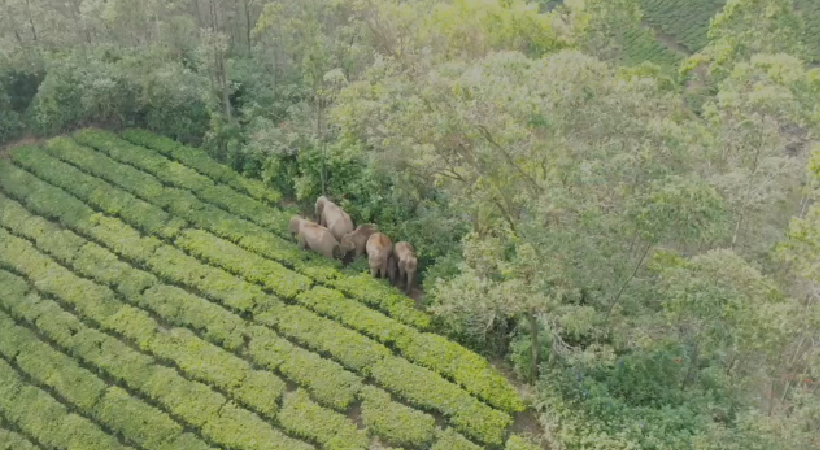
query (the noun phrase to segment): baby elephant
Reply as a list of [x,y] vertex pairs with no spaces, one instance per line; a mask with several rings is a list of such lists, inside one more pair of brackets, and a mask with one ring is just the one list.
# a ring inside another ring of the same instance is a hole
[[315,204],[315,211],[319,225],[327,227],[332,233],[337,240],[341,240],[345,234],[353,231],[353,223],[349,215],[345,212],[337,205],[324,196],[319,196]]
[[417,269],[417,257],[415,256],[413,247],[407,241],[401,241],[397,243],[396,242],[394,251],[397,262],[398,270],[398,281],[397,286],[402,283],[406,282],[405,290],[409,293],[411,289],[415,273]]
[[350,257],[352,252],[352,258],[357,258],[364,254],[366,249],[366,243],[371,235],[379,231],[378,225],[372,224],[364,224],[359,226],[354,230],[344,235],[340,241],[340,250],[343,259],[349,261],[348,257]]
[[377,278],[391,276],[388,270],[392,251],[392,242],[389,237],[380,232],[376,232],[369,237],[366,243],[366,248],[371,275]]
[[295,216],[291,219],[290,226],[290,232],[296,236],[299,247],[306,250],[311,250],[331,259],[340,258],[339,246],[337,241],[327,228],[319,225],[306,219]]

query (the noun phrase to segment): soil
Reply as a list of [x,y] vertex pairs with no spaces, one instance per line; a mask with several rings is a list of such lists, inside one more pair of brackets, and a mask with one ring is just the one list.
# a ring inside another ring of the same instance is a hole
[[[549,447],[543,437],[544,433],[536,411],[531,408],[524,411],[513,414],[513,423],[510,428],[510,432],[514,434],[528,434],[536,438],[542,438],[541,448],[548,449]],[[535,394],[532,386],[522,381],[514,371],[509,363],[502,359],[495,358],[490,360],[490,364],[504,376],[519,392],[525,400],[533,398]]]
[[0,160],[8,160],[12,150],[18,147],[26,145],[33,145],[40,144],[42,140],[27,136],[16,141],[12,142],[0,147]]

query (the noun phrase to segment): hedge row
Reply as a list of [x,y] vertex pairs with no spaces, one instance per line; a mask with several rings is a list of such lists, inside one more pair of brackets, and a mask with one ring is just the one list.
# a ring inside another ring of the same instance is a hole
[[[134,389],[153,399],[191,424],[201,428],[202,433],[222,445],[234,448],[253,449],[312,449],[310,445],[285,436],[250,411],[243,411],[237,420],[226,417],[225,410],[230,405],[222,395],[213,391],[205,385],[182,378],[174,370],[154,364],[151,358],[133,350],[118,340],[95,329],[86,327],[76,317],[48,327],[42,327],[41,322],[51,320],[51,313],[64,311],[54,302],[36,299],[44,313],[35,320],[36,325],[48,336],[56,341],[58,345],[69,350],[73,355],[100,369]],[[13,311],[18,318],[25,317],[26,302],[19,301],[15,303],[3,297],[0,301]],[[121,396],[117,395],[111,398],[111,406],[115,407]],[[252,393],[257,396],[270,395],[266,391],[260,390]],[[247,445],[248,439],[256,441],[255,445]]]
[[480,450],[481,448],[463,437],[453,430],[449,429],[442,430],[438,429],[436,433],[436,441],[430,450]]
[[[187,326],[202,332],[215,342],[232,350],[244,345],[242,330],[245,321],[235,315],[226,314],[223,308],[194,296],[179,288],[160,284],[157,278],[149,273],[134,268],[119,259],[111,252],[67,230],[61,229],[44,218],[30,214],[22,205],[0,194],[0,224],[35,242],[35,246],[84,275],[92,277],[97,281],[108,285],[124,295],[127,299],[156,312],[171,323]],[[102,239],[108,242],[116,242],[109,239]]]
[[433,409],[443,412],[449,419],[452,424],[465,434],[492,445],[503,445],[507,427],[513,422],[510,415],[490,407],[471,396],[454,384],[444,379],[431,370],[412,364],[401,358],[391,356],[376,363],[370,370],[372,378],[387,389],[416,405],[428,409]]
[[351,421],[345,415],[322,408],[311,400],[307,392],[301,389],[284,394],[283,406],[279,418],[283,425],[292,430],[299,436],[317,440],[326,450],[355,450],[368,448],[369,440],[366,432],[357,428],[356,424]]
[[430,415],[410,408],[392,400],[390,394],[378,388],[371,386],[366,386],[360,394],[362,399],[361,414],[363,423],[381,437],[390,445],[405,445],[418,448],[426,448],[433,439],[435,430],[435,419]]
[[259,326],[251,326],[248,331],[251,338],[249,344],[248,353],[256,361],[273,371],[278,370],[289,378],[304,386],[308,383],[302,380],[310,380],[310,390],[313,396],[322,403],[340,411],[347,410],[362,387],[362,379],[348,371],[344,370],[336,363],[323,358],[317,354],[296,346],[278,336],[274,331],[268,328]]
[[258,218],[261,225],[286,230],[287,219],[282,212],[264,203],[228,188],[234,194],[232,195],[224,189],[214,189],[215,185],[214,181],[195,170],[171,160],[153,150],[138,146],[120,138],[112,132],[92,129],[84,129],[74,133],[73,138],[78,142],[107,154],[114,159],[138,168],[155,176],[161,181],[193,192],[207,201],[238,215]]
[[[224,197],[225,192],[215,192],[210,188],[206,189],[207,183],[199,183],[187,182],[176,177],[174,171],[166,167],[169,160],[149,150],[135,146],[116,137],[113,133],[96,130],[82,130],[74,135],[76,140],[100,151],[119,161],[133,165],[155,175],[164,182],[190,190],[206,202],[225,208],[208,211],[211,218],[199,216],[204,222],[212,225],[218,221],[213,212],[224,216],[239,215],[264,227],[270,227],[282,237],[290,237],[285,228],[289,217],[278,210],[266,206],[247,196]],[[288,263],[301,272],[319,281],[339,288],[349,295],[375,307],[382,309],[403,322],[425,329],[430,327],[430,317],[414,308],[413,302],[388,285],[369,276],[353,277],[342,277],[331,262],[314,257],[306,264],[302,258],[297,257],[292,260],[283,260],[280,254],[264,255]],[[187,207],[171,207],[178,214],[223,237],[229,233],[235,242],[237,238],[232,232],[223,230],[221,234],[186,215],[193,205],[189,199]],[[99,176],[119,184],[118,179],[108,178],[105,173],[92,172]],[[252,235],[264,235],[267,230],[263,228]],[[162,198],[173,198],[169,194]],[[194,206],[194,211],[202,208]],[[72,161],[80,165],[81,161]]]
[[275,203],[281,199],[281,194],[273,190],[262,182],[244,177],[226,166],[217,162],[200,150],[193,148],[187,147],[171,139],[153,133],[149,131],[133,129],[122,132],[121,137],[137,145],[157,151],[168,157],[193,168],[216,181],[222,182],[259,200]]
[[[491,368],[485,359],[457,344],[437,335],[409,332],[404,334],[401,348],[404,356],[453,379],[470,392],[498,407],[510,411],[523,410],[523,405],[516,391],[503,376]],[[279,265],[200,230],[183,231],[176,241],[177,245],[208,261],[253,281],[261,282],[278,294],[289,298],[309,287],[310,281],[305,277],[294,273]],[[186,267],[190,266],[181,261],[168,260],[165,264],[151,265],[157,270],[172,270],[176,267]],[[328,284],[355,286],[357,276],[334,280]],[[369,330],[357,326],[358,330],[378,339],[374,331],[386,328],[376,327]],[[212,284],[223,286],[230,283],[218,281],[219,277],[214,275]],[[381,292],[383,299],[395,294],[391,290]],[[371,279],[368,275],[362,274],[363,279]],[[196,279],[197,274],[190,274],[191,278]],[[86,157],[85,161],[90,161],[92,157]],[[184,257],[176,255],[178,260]],[[384,317],[380,322],[387,322]]]
[[185,224],[183,220],[172,216],[161,209],[153,207],[145,202],[126,192],[120,192],[113,196],[109,185],[101,179],[83,176],[82,172],[60,161],[32,148],[26,148],[13,152],[12,156],[14,161],[21,166],[36,173],[48,174],[48,180],[82,198],[87,199],[88,203],[98,207],[107,214],[121,216],[130,222],[139,224],[139,228],[149,233],[165,237],[174,237]]
[[[156,241],[151,241],[148,248],[143,251],[134,252],[133,248],[129,250],[130,256],[139,258],[143,255],[151,254],[145,261],[149,266],[154,268],[155,272],[192,287],[198,287],[202,279],[211,280],[220,280],[219,275],[228,281],[224,283],[230,287],[240,286],[236,289],[226,290],[224,295],[214,295],[225,303],[230,304],[231,296],[238,297],[242,300],[242,295],[247,292],[256,294],[253,302],[260,302],[266,296],[260,291],[253,292],[258,288],[230,277],[223,272],[201,265],[197,261],[166,245],[155,249]],[[356,392],[350,392],[346,395],[342,395],[338,392],[320,396],[330,404],[345,407],[354,396]],[[83,174],[75,174],[75,179],[83,180],[91,177]],[[338,375],[331,380],[340,380],[347,383],[346,377]],[[37,171],[40,167],[36,162],[32,162],[33,171]],[[346,330],[334,323],[334,328],[342,332]],[[141,242],[134,243],[134,248],[144,247]],[[51,173],[43,171],[37,173],[47,177]],[[338,344],[326,339],[325,343],[332,344],[338,348]],[[45,156],[40,159],[48,164],[49,157]],[[244,306],[239,302],[234,302],[232,306]],[[324,347],[326,351],[332,351],[333,348]],[[114,192],[108,198],[116,198]],[[333,353],[340,356],[341,352],[337,351]],[[246,311],[250,303],[245,303]],[[322,380],[323,385],[330,381]],[[210,293],[214,292],[210,289],[206,289]],[[31,161],[37,158],[30,157]]]
[[168,245],[163,245],[154,251],[154,255],[146,260],[146,265],[156,274],[164,278],[198,290],[234,311],[242,313],[261,311],[268,309],[270,303],[276,303],[276,300],[265,294],[261,288],[231,275],[223,270],[203,264],[195,258],[186,254],[182,251]]
[[524,406],[517,392],[505,378],[492,369],[484,358],[438,335],[413,329],[345,297],[338,292],[324,287],[316,287],[297,296],[296,301],[317,312],[328,316],[381,342],[393,343],[405,358],[453,379],[462,387],[494,406],[509,411],[523,410]]
[[[183,432],[183,427],[174,421],[165,413],[139,399],[132,397],[125,391],[117,387],[108,387],[104,381],[78,364],[73,358],[55,350],[40,340],[26,328],[14,327],[14,333],[20,336],[24,341],[18,350],[17,363],[21,370],[39,382],[52,388],[63,398],[94,419],[121,434],[131,442],[148,449],[157,449],[162,448],[186,450],[188,448],[176,446]],[[208,449],[208,445],[198,439],[193,442],[195,448]]]
[[[523,403],[515,390],[501,374],[491,368],[485,359],[455,343],[436,335],[428,333],[417,339],[413,336],[406,339],[409,344],[402,349],[405,356],[445,375],[452,377],[469,391],[497,407],[511,411],[519,411],[524,409]],[[362,289],[361,282],[372,283],[372,278],[362,273],[363,281],[355,277],[329,277],[324,280],[327,284],[333,286],[354,297],[359,296],[369,304],[382,307],[386,303],[404,304],[407,300],[389,287],[378,284],[369,289]],[[110,146],[116,146],[118,141],[109,134],[94,131],[86,134],[86,139],[91,141],[104,139]],[[260,215],[258,211],[248,216],[252,220]],[[432,348],[439,351],[431,353],[425,350]],[[205,154],[201,153],[202,159],[209,159]],[[265,211],[264,218],[272,213]],[[240,199],[229,204],[241,203]],[[210,252],[214,254],[222,254],[225,252]],[[147,135],[143,134],[143,139],[149,139]],[[254,266],[261,266],[259,261]],[[109,148],[104,145],[98,148]],[[189,149],[192,153],[197,150]]]
[[72,135],[73,139],[82,144],[105,152],[115,159],[140,168],[149,173],[163,175],[159,179],[168,183],[172,183],[181,187],[195,192],[215,184],[211,179],[188,167],[159,155],[155,152],[129,143],[117,137],[114,133],[106,131],[93,129],[84,129],[76,132]]
[[[462,418],[462,422],[467,423],[472,422],[476,422],[483,423],[488,422],[488,418],[479,418],[467,419],[463,417]],[[477,411],[474,407],[474,412],[478,412],[480,416],[480,411]],[[462,416],[465,416],[466,413],[462,413]]]
[[317,316],[301,307],[288,305],[278,310],[269,312],[259,315],[255,319],[261,322],[274,327],[284,335],[316,351],[327,352],[346,366],[360,373],[367,373],[366,369],[376,362],[392,354],[389,349],[356,332],[346,328],[333,321]]
[[[2,428],[0,428],[0,450],[38,450],[37,446],[25,437],[13,431]],[[0,425],[2,424],[2,419],[0,419]],[[0,413],[0,418],[3,416]]]
[[[105,282],[105,273],[121,273],[125,276],[119,280],[111,280],[115,289],[122,293],[130,301],[153,311],[172,324],[206,329],[205,336],[218,336],[214,341],[219,345],[222,336],[232,336],[236,347],[244,344],[245,332],[243,319],[201,298],[193,296],[178,288],[157,284],[157,280],[151,275],[133,268],[122,262],[112,259],[110,253],[92,243],[88,243],[82,249],[95,248],[94,254],[108,254],[97,260],[88,259],[89,265],[75,268],[83,270],[83,274]],[[353,401],[361,385],[359,377],[345,370],[338,364],[288,344],[287,353],[281,356],[292,361],[277,367],[287,377],[310,390],[323,404],[343,410]],[[116,323],[118,328],[129,326],[149,327],[142,316],[124,312],[124,317],[118,317]],[[268,397],[250,397],[242,400],[263,411],[267,406]],[[160,346],[153,349],[172,359],[176,358],[173,353],[174,346],[155,344]],[[233,360],[224,362],[229,367],[237,367],[247,363]],[[201,357],[205,351],[225,353],[209,346],[198,351]],[[161,336],[170,341],[186,338],[185,336]],[[3,216],[11,215],[11,208],[16,202],[8,202],[4,209],[10,211]],[[18,205],[17,214],[30,215]],[[26,236],[26,227],[22,226],[16,231]],[[141,337],[157,337],[147,330]],[[134,281],[142,279],[146,282],[134,287]],[[217,379],[209,378],[211,382],[218,383]],[[196,373],[200,376],[207,376],[207,373]],[[143,343],[150,349],[151,343]],[[129,333],[127,327],[122,332]],[[191,362],[196,368],[196,360]],[[36,196],[34,191],[29,198]],[[143,294],[134,294],[145,290]],[[185,353],[178,357],[185,358]]]
[[[131,241],[132,248],[128,249],[126,255],[139,261],[141,259],[150,266],[155,266],[157,271],[164,267],[162,272],[176,281],[192,287],[199,287],[197,282],[203,277],[203,273],[217,273],[229,279],[231,287],[238,284],[242,291],[231,292],[227,291],[224,296],[215,295],[225,303],[242,306],[239,302],[232,299],[232,295],[242,300],[245,292],[255,293],[255,302],[265,301],[266,309],[275,306],[278,301],[264,294],[255,286],[237,279],[217,269],[202,265],[194,259],[183,259],[184,254],[168,246],[159,247],[166,250],[165,255],[175,253],[180,257],[172,262],[166,257],[163,264],[154,245],[155,239],[146,237],[148,248],[140,251],[144,244],[142,240]],[[314,395],[325,404],[340,409],[345,409],[355,396],[359,378],[345,370],[335,362],[305,355],[294,347],[294,357],[300,360],[311,359],[310,367],[323,369],[318,372],[301,370],[300,366],[284,365],[281,370],[291,370],[286,375],[301,385],[309,388]],[[15,175],[14,179],[38,186],[40,190],[28,193],[26,203],[31,204],[30,200],[40,195],[50,195],[56,197],[72,197],[32,177],[28,180]],[[71,202],[50,201],[36,212],[62,217],[64,212],[60,211],[63,203],[71,206]],[[101,237],[98,232],[97,237],[107,243],[115,239],[110,232]],[[142,302],[142,306],[150,306],[157,302]],[[173,270],[169,269],[167,264],[177,264]],[[72,212],[68,216],[79,216],[80,212]],[[180,305],[179,308],[191,308],[193,305]],[[331,377],[320,376],[319,372]],[[90,276],[97,275],[92,272]]]
[[[33,437],[46,449],[84,450],[88,449],[103,450],[132,450],[131,447],[124,446],[115,438],[102,431],[98,425],[83,417],[68,412],[65,406],[60,403],[43,390],[25,383],[12,367],[0,358],[0,414],[20,429]],[[7,316],[0,315],[0,322],[8,322]]]
[[541,446],[532,439],[533,438],[523,436],[515,435],[511,435],[507,441],[505,445],[505,450],[541,450]]
[[228,241],[221,239],[206,231],[188,229],[182,231],[175,241],[175,245],[193,254],[209,263],[223,268],[231,273],[240,275],[250,281],[260,283],[271,290],[277,295],[284,298],[292,298],[311,287],[312,280],[306,276],[294,272],[275,262],[243,249]]
[[[265,396],[275,392],[256,391],[253,387],[243,389],[243,382],[249,375],[250,369],[246,362],[197,338],[187,329],[161,330],[153,319],[143,312],[127,305],[115,305],[116,301],[112,299],[110,309],[119,306],[118,310],[105,316],[89,313],[88,317],[101,324],[104,328],[117,332],[138,343],[140,347],[149,351],[161,358],[173,361],[177,367],[191,377],[215,384],[238,396],[246,392],[250,395],[242,400],[253,402],[260,400],[265,401]],[[13,266],[27,275],[31,276],[30,267],[48,267],[49,272],[60,272],[65,269],[43,256],[29,251],[27,261],[20,261],[13,257],[7,258],[0,254],[0,262]],[[84,306],[80,300],[73,301],[67,300],[73,285],[83,280],[75,277],[75,280],[65,279],[61,289],[53,289],[51,293],[81,310]],[[8,241],[14,246],[13,250],[23,250],[29,242],[6,234],[0,229],[0,241]],[[282,438],[273,441],[285,445],[290,439],[271,428],[265,435],[278,435]],[[261,419],[257,419],[263,428],[268,427]],[[280,392],[284,390],[280,385]]]
[[[161,236],[171,238],[179,234],[182,227],[186,225],[184,220],[171,217],[161,209],[136,198],[129,193],[116,188],[102,180],[86,175],[79,170],[41,152],[31,151],[20,151],[13,155],[14,161],[37,175],[77,196],[107,214],[119,215],[128,222],[136,224],[144,233],[158,233],[158,229],[164,230]],[[141,251],[134,256],[142,256],[145,263],[160,275],[181,278],[193,282],[212,293],[214,297],[238,311],[251,311],[260,303],[264,303],[266,295],[260,288],[243,282],[221,270],[199,264],[195,259],[174,248],[149,239],[149,243],[138,245]],[[135,208],[146,214],[141,221],[121,209],[120,204]],[[97,195],[89,195],[87,186],[93,186]],[[160,223],[174,223],[173,227],[161,225]],[[144,217],[155,217],[153,221],[147,222]],[[197,273],[192,273],[190,268],[198,269]]]

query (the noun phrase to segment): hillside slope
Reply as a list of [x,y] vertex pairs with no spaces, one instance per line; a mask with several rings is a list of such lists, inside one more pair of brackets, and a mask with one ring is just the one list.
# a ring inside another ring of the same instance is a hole
[[280,196],[216,163],[199,151],[142,131],[125,132],[122,137],[97,130],[82,130],[72,137],[53,138],[43,146],[17,147],[0,166],[0,381],[0,425],[35,443],[53,442],[64,449],[81,443],[96,448],[173,449],[366,449],[381,444],[423,449],[504,448],[514,413],[525,408],[515,389],[479,355],[430,332],[430,317],[414,309],[412,301],[369,275],[343,276],[336,264],[299,250],[288,238],[285,215],[272,205]]

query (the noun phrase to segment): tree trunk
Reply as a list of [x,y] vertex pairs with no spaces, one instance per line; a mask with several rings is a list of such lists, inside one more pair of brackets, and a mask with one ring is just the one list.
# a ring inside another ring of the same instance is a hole
[[200,5],[199,0],[193,0],[194,8],[196,14],[197,24],[197,32],[199,32],[199,29],[202,28],[203,24],[203,20],[202,13]]
[[[225,66],[224,55],[214,41],[214,76],[217,80],[218,87],[221,91],[222,101],[224,105],[226,116],[229,120],[232,116],[226,67]],[[210,7],[212,31],[216,37],[219,27],[219,21],[216,6],[214,0],[210,0]]]
[[33,39],[35,43],[36,44],[38,40],[36,28],[33,21],[33,16],[31,10],[30,0],[27,0],[26,3],[27,14],[28,14],[30,28],[32,33]]
[[251,56],[252,52],[251,35],[252,30],[251,27],[251,17],[250,4],[250,0],[245,0],[244,3],[245,12],[246,20],[246,35],[248,56]]
[[537,317],[535,311],[531,311],[529,315],[529,319],[532,337],[531,352],[532,365],[531,370],[532,381],[536,382],[538,378],[540,360],[539,341]]

